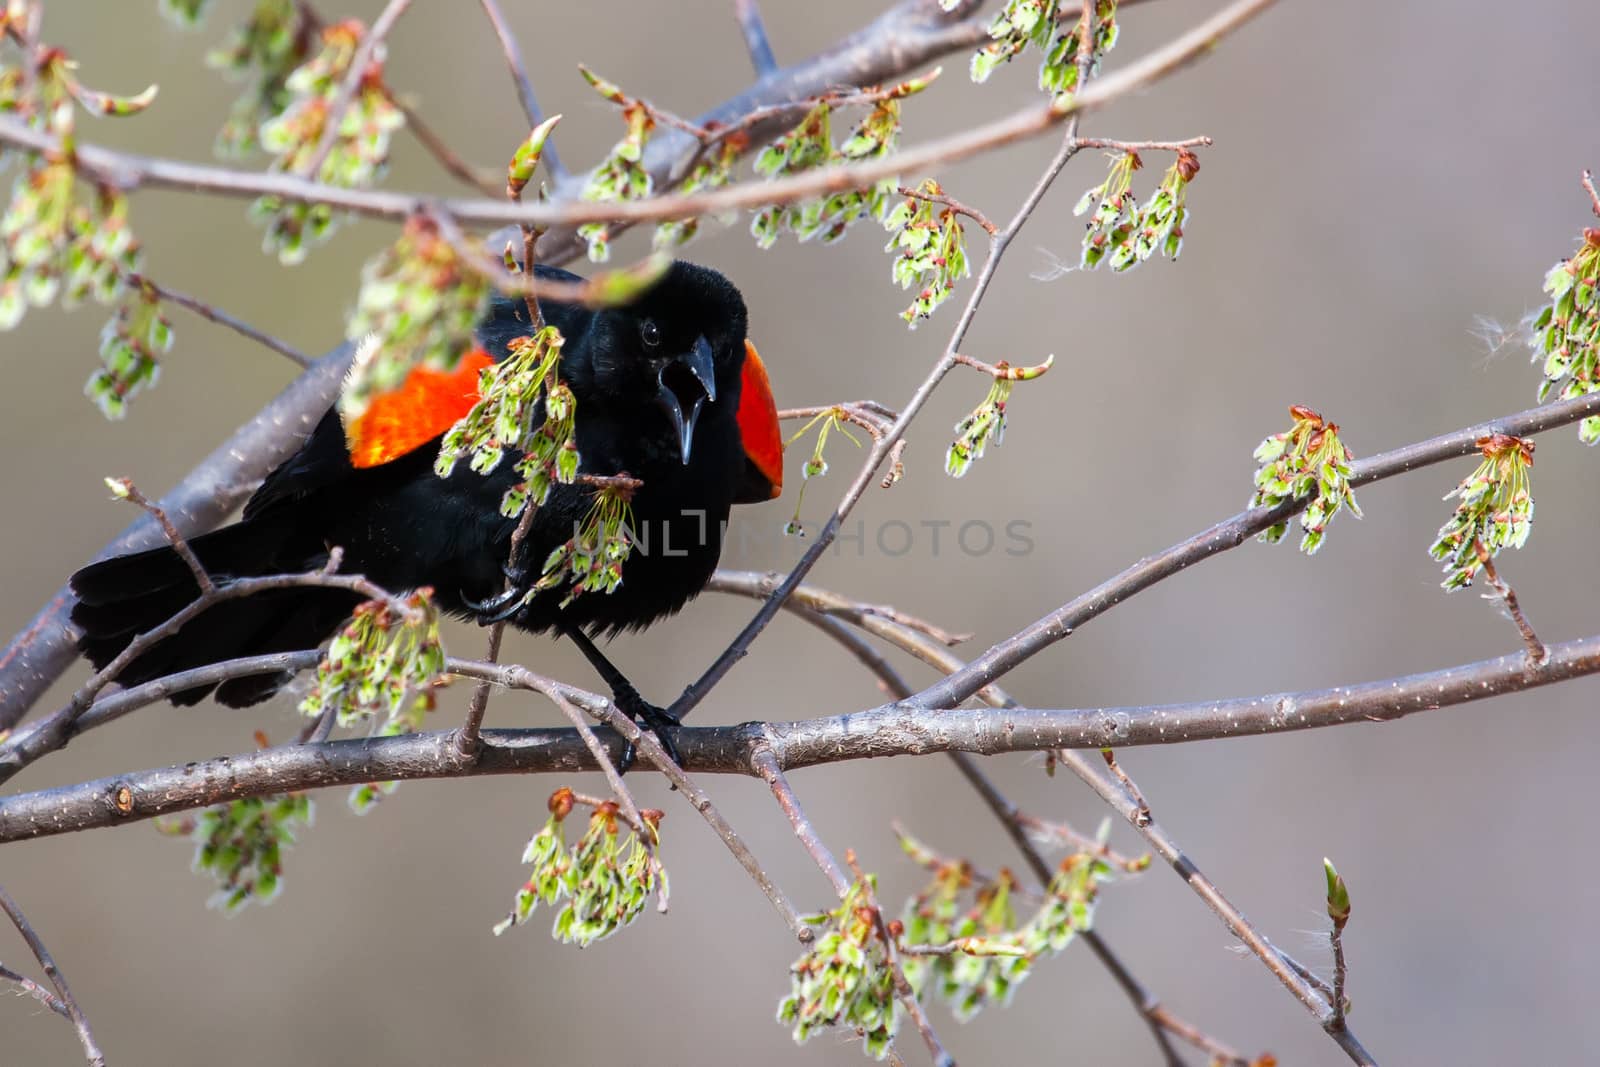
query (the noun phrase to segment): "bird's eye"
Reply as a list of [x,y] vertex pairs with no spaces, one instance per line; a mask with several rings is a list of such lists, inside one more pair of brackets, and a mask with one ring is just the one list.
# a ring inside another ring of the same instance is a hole
[[661,334],[659,328],[653,319],[644,319],[640,325],[640,337],[645,346],[652,349],[658,347],[661,342]]

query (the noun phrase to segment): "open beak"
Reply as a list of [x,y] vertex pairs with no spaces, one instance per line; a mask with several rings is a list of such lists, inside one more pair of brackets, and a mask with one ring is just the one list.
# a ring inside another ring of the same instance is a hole
[[688,465],[691,453],[694,429],[703,404],[716,401],[715,367],[711,347],[704,337],[698,337],[688,351],[667,363],[659,373],[657,401],[672,423],[679,437],[682,464]]

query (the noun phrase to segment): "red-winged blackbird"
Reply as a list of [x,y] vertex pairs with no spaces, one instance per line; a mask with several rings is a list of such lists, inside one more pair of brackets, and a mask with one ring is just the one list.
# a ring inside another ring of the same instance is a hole
[[[600,311],[544,300],[542,314],[566,338],[558,372],[576,398],[575,437],[583,474],[628,474],[642,481],[631,502],[637,544],[614,591],[581,594],[561,608],[565,589],[543,591],[516,608],[550,551],[570,539],[593,503],[593,488],[556,484],[535,516],[517,561],[507,560],[516,520],[500,515],[502,493],[517,481],[512,453],[485,477],[460,464],[446,479],[433,472],[441,435],[477,399],[480,368],[506,356],[508,343],[531,332],[524,302],[497,296],[477,331],[483,350],[470,352],[451,375],[416,370],[384,409],[390,417],[342,423],[336,408],[325,415],[297,453],[272,472],[246,505],[241,521],[189,542],[202,565],[215,579],[300,572],[324,566],[334,545],[344,549],[342,568],[396,591],[432,586],[443,609],[487,622],[509,609],[511,623],[528,631],[559,631],[575,641],[613,689],[622,708],[659,732],[672,721],[643,700],[595,647],[590,636],[643,627],[678,610],[701,590],[717,565],[730,504],[768,500],[781,490],[781,441],[765,370],[746,338],[747,312],[739,290],[714,270],[679,262],[631,305]],[[117,679],[127,686],[239,656],[314,648],[336,630],[360,598],[343,590],[291,588],[215,605],[126,666]],[[133,639],[171,616],[199,595],[189,567],[168,547],[92,563],[71,577],[81,649],[98,669],[113,660]],[[227,680],[214,689],[222,704],[245,707],[271,696],[289,680],[285,674]],[[177,692],[173,703],[193,705],[212,691],[210,686]],[[539,267],[543,279],[579,280],[566,272]],[[502,596],[509,575],[515,595]]]

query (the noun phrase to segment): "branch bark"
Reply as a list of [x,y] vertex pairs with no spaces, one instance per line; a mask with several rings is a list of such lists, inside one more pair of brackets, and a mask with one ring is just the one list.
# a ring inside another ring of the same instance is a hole
[[[1550,646],[1551,658],[1543,668],[1531,669],[1523,652],[1422,674],[1329,689],[1180,705],[1096,709],[970,708],[923,710],[896,705],[856,713],[792,722],[680,728],[675,736],[686,772],[756,774],[752,756],[762,746],[770,747],[781,770],[866,758],[957,751],[979,754],[1162,744],[1269,734],[1365,721],[1381,722],[1600,672],[1600,635]],[[471,777],[482,774],[571,772],[597,770],[596,762],[573,729],[547,728],[483,731],[483,749],[474,762],[463,761],[455,749],[454,731],[287,746],[133,773],[0,799],[0,843],[136,821],[243,797],[386,780]],[[452,659],[452,673],[518,686],[517,669]],[[605,738],[608,755],[620,758],[620,739]],[[605,704],[603,698],[572,689],[587,703]]]

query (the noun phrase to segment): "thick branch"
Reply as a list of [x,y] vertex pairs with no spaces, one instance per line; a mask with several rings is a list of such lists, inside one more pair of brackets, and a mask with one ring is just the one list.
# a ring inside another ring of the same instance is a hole
[[[782,770],[871,757],[962,751],[976,754],[1158,744],[1259,735],[1367,721],[1380,722],[1600,672],[1600,635],[1550,646],[1549,663],[1533,671],[1521,653],[1426,673],[1346,687],[1195,704],[1095,709],[964,708],[924,711],[897,706],[796,722],[681,729],[675,735],[685,771],[754,774],[753,754],[768,745]],[[130,774],[0,799],[0,843],[112,825],[243,797],[376,781],[595,770],[595,762],[574,730],[484,730],[482,751],[475,762],[463,761],[455,750],[454,731],[288,746]],[[452,672],[517,685],[517,669],[452,660]]]

